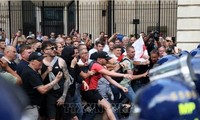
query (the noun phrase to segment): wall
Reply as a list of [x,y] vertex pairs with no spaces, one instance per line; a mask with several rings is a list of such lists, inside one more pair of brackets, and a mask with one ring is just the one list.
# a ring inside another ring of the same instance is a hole
[[200,42],[200,13],[199,15],[200,7],[200,0],[178,0],[178,4],[177,29],[177,43],[178,47],[184,50],[189,50],[189,51],[197,47],[197,46]]

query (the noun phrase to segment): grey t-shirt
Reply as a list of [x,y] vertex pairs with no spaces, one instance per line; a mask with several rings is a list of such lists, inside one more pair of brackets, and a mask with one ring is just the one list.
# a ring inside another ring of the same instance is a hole
[[[130,59],[126,57],[124,57],[123,60],[123,62],[121,62],[127,64],[127,67],[123,67],[123,71],[129,70],[133,70],[134,68],[133,61]],[[126,78],[122,78],[124,79],[119,83],[123,86],[126,87],[130,86],[130,84],[131,80]]]

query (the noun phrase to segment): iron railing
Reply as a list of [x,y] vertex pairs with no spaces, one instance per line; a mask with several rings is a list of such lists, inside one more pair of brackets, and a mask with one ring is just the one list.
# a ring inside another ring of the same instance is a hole
[[135,33],[134,24],[132,23],[133,19],[139,19],[140,23],[137,28],[137,32],[143,32],[148,33],[152,31],[160,31],[163,35],[167,35],[176,36],[177,24],[177,0],[152,0],[154,1],[146,0],[124,1],[76,1],[78,2],[72,1],[35,1],[28,0],[30,1],[8,1],[0,2],[0,28],[4,29],[10,37],[17,29],[22,28],[25,35],[28,35],[30,31],[36,34],[36,32],[40,31],[47,35],[51,32],[55,32],[57,34],[61,34],[63,33],[68,34],[73,28],[78,29],[80,33],[87,33],[92,34],[92,38],[95,39],[99,34],[102,31],[110,35],[116,32],[128,35]]

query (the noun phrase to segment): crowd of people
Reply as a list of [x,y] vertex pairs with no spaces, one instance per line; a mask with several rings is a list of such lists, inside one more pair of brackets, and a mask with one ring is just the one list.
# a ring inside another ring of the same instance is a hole
[[[57,35],[53,32],[49,35],[43,35],[39,31],[36,35],[32,34],[27,36],[23,35],[21,30],[18,30],[13,36],[11,40],[7,39],[5,31],[1,31],[2,38],[0,41],[0,76],[11,83],[21,87],[27,97],[28,101],[23,110],[22,119],[39,120],[93,120],[98,113],[102,114],[102,120],[112,120],[129,118],[132,119],[137,116],[130,114],[138,108],[134,105],[136,100],[136,93],[146,86],[149,86],[150,82],[148,75],[148,71],[161,65],[166,62],[177,59],[182,55],[188,53],[176,47],[176,43],[173,39],[173,37],[168,36],[164,38],[153,32],[147,35],[143,32],[141,32],[139,37],[138,35],[128,36],[116,33],[109,37],[105,32],[100,32],[99,37],[92,41],[88,33],[79,34],[75,29],[68,36],[64,34]],[[135,43],[141,39],[142,39],[144,44],[141,48],[143,52],[138,58],[138,48]],[[163,83],[158,82],[157,84],[163,85]],[[147,98],[144,97],[144,103]],[[168,81],[165,85],[169,85]],[[126,108],[126,112],[122,110]]]

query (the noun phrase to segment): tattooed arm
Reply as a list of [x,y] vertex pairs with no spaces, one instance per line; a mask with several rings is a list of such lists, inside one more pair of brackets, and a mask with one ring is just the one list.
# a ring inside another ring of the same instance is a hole
[[65,101],[66,96],[69,88],[73,81],[70,80],[70,76],[68,71],[67,66],[65,62],[62,58],[59,58],[59,64],[62,69],[63,74],[65,79],[64,86],[63,94],[62,95],[57,101],[57,105],[63,105]]

